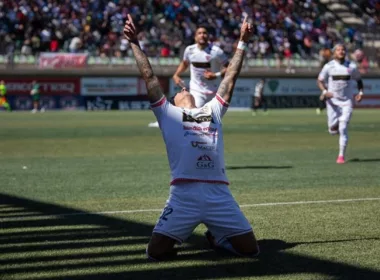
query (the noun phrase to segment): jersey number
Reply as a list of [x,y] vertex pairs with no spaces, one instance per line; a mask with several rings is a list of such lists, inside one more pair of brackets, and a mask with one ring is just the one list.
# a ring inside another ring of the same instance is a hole
[[171,214],[172,214],[173,210],[173,209],[169,207],[165,207],[163,210],[162,215],[161,213],[160,219],[167,221],[167,216]]

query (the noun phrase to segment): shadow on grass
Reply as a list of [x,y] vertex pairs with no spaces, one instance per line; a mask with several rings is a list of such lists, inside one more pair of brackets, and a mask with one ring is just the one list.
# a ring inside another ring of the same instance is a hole
[[[151,233],[152,225],[96,214],[92,214],[56,205],[0,194],[0,213],[1,217],[0,240],[0,274],[3,279],[30,279],[34,275],[40,279],[197,279],[210,279],[248,277],[270,275],[274,276],[295,275],[301,273],[324,275],[330,279],[380,279],[380,272],[333,261],[329,261],[291,252],[290,249],[300,245],[358,241],[366,239],[339,240],[290,243],[280,240],[260,240],[261,256],[255,259],[239,258],[226,254],[220,254],[208,249],[203,236],[193,235],[179,251],[177,258],[164,265],[148,262],[145,257],[145,248]],[[12,209],[17,209],[17,217],[7,216],[7,213],[12,213]],[[22,209],[28,216],[22,217]],[[205,265],[199,265],[199,261],[203,261]]]
[[354,163],[359,162],[380,162],[380,158],[365,159],[353,158],[354,159],[350,159],[349,162],[356,162]]
[[259,166],[230,166],[226,167],[226,169],[231,170],[250,169],[290,169],[294,167],[292,166],[261,166],[257,165]]

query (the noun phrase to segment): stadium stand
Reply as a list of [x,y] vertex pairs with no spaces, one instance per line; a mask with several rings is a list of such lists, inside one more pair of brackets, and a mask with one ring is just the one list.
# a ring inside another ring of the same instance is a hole
[[[0,63],[11,62],[16,63],[35,64],[40,52],[88,53],[89,57],[88,64],[133,64],[131,49],[121,35],[127,13],[131,13],[142,30],[150,30],[139,34],[140,44],[149,57],[155,58],[154,63],[165,65],[177,64],[185,47],[193,42],[194,29],[198,25],[207,26],[211,34],[211,40],[222,47],[227,54],[231,54],[234,49],[242,12],[247,13],[255,24],[255,34],[249,48],[250,66],[255,67],[259,66],[278,67],[284,64],[291,64],[296,67],[309,66],[319,67],[323,59],[323,50],[330,48],[337,42],[347,42],[351,53],[364,47],[365,32],[351,26],[349,21],[343,19],[331,8],[335,1],[296,0],[222,0],[149,0],[145,1],[129,0],[13,0],[5,0],[0,3]],[[351,18],[358,18],[359,11],[370,19],[372,25],[379,25],[380,0],[362,1],[356,5],[345,4],[355,9],[350,11]],[[369,67],[376,67],[379,54],[373,52],[368,62]]]

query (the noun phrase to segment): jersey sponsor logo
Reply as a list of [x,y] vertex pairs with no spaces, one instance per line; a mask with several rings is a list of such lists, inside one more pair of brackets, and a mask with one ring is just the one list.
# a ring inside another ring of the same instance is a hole
[[197,160],[196,167],[198,169],[214,169],[214,163],[210,156],[206,155],[202,155],[204,156],[200,156]]
[[211,68],[211,64],[208,62],[192,62],[192,65],[197,68]]
[[217,132],[212,133],[202,132],[193,132],[187,131],[184,133],[184,137],[192,136],[201,137],[213,137],[217,136]]
[[197,148],[201,150],[210,151],[214,151],[216,150],[216,146],[214,145],[210,145],[206,142],[196,141],[191,141],[191,143],[192,147]]
[[214,123],[214,121],[211,115],[201,116],[197,117],[193,117],[183,112],[183,122],[195,122],[197,123],[210,122]]
[[333,81],[338,81],[340,80],[347,81],[351,79],[351,76],[349,75],[333,75],[332,77]]

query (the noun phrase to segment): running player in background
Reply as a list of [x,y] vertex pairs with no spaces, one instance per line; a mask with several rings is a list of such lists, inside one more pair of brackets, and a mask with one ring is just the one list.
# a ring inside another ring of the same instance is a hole
[[7,90],[4,80],[0,81],[0,107],[2,107],[8,111],[11,111],[11,108],[8,102],[7,103],[6,94]]
[[[32,88],[30,93],[32,97],[33,101],[33,110],[30,112],[35,113],[38,111],[38,110],[40,106],[40,86],[35,79],[32,83]],[[44,108],[41,107],[40,111],[43,112],[45,111]]]
[[232,97],[234,86],[241,69],[247,43],[253,32],[253,28],[245,19],[241,27],[239,44],[215,97],[201,108],[197,108],[194,96],[184,88],[168,101],[165,96],[146,56],[142,51],[136,38],[136,30],[132,19],[129,14],[124,29],[125,38],[129,41],[142,77],[146,83],[151,107],[159,123],[165,143],[172,177],[169,198],[163,211],[153,231],[147,250],[147,256],[152,260],[164,260],[175,254],[174,245],[187,239],[198,225],[202,223],[206,225],[208,229],[206,236],[211,245],[215,248],[223,248],[241,256],[256,256],[259,252],[258,245],[251,226],[233,197],[228,187],[229,182],[225,170],[222,119],[228,108],[229,103]]
[[[333,135],[339,134],[339,154],[336,161],[339,165],[345,163],[345,154],[348,142],[348,124],[351,118],[354,104],[354,90],[353,80],[356,81],[359,93],[355,97],[356,101],[359,102],[362,100],[363,92],[363,83],[359,72],[355,64],[345,59],[346,55],[346,47],[342,44],[337,44],[333,50],[334,59],[325,65],[319,74],[317,83],[322,93],[320,97],[321,100],[326,100],[326,106],[327,112],[329,133]],[[325,81],[329,81],[327,87]]]
[[266,100],[264,96],[265,79],[261,78],[257,84],[256,83],[254,94],[252,97],[252,106],[251,104],[252,112],[252,116],[256,116],[258,107],[259,109],[261,106],[265,114],[267,114],[267,105]]
[[[174,83],[181,88],[185,88],[186,86],[184,82],[179,76],[186,71],[190,64],[190,81],[189,85],[190,93],[194,96],[196,107],[200,108],[214,97],[219,84],[226,71],[228,64],[228,59],[227,57],[221,48],[208,42],[209,35],[207,29],[204,27],[198,27],[196,30],[194,39],[196,43],[185,48],[183,59],[179,65],[173,77]],[[158,127],[158,122],[149,124],[150,127]]]

